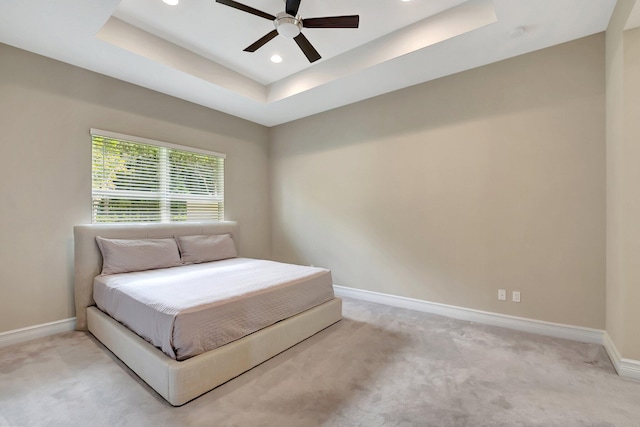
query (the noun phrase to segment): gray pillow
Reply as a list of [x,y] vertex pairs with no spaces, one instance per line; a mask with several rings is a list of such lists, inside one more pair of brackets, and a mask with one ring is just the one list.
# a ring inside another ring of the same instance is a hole
[[174,236],[177,241],[180,251],[182,262],[186,264],[207,262],[220,260],[237,257],[237,254],[234,242],[230,234],[224,234],[220,235],[207,235],[185,236]]
[[97,236],[96,240],[102,254],[103,262],[102,275],[148,270],[171,267],[181,265],[180,255],[175,240],[171,238],[163,239],[108,239]]

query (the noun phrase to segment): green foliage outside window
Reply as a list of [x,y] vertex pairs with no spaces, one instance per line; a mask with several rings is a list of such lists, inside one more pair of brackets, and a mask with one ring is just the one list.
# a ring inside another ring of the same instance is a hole
[[93,222],[162,222],[185,221],[220,220],[224,218],[223,202],[224,192],[224,158],[216,156],[121,140],[93,134],[92,165],[93,212]]

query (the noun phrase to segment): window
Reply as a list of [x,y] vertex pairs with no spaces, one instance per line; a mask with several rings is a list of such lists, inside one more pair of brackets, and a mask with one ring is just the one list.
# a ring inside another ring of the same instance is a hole
[[165,222],[224,220],[224,155],[141,138],[92,129],[92,223],[115,222]]

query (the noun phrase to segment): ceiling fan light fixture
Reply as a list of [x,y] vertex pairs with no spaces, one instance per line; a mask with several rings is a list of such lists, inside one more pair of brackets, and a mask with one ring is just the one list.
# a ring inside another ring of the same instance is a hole
[[283,12],[276,15],[274,22],[275,27],[279,35],[292,39],[299,35],[301,31],[302,27],[302,23],[301,19],[291,16],[284,12]]
[[275,27],[272,31],[268,33],[244,49],[245,52],[254,52],[279,35],[288,38],[293,39],[310,63],[320,60],[322,57],[302,32],[302,28],[359,28],[359,15],[333,16],[302,19],[298,12],[301,0],[284,0],[285,4],[285,11],[279,13],[275,16],[233,0],[215,0],[216,2],[253,15],[272,21]]
[[280,63],[284,60],[283,59],[280,55],[275,54],[271,56],[270,60],[274,63]]

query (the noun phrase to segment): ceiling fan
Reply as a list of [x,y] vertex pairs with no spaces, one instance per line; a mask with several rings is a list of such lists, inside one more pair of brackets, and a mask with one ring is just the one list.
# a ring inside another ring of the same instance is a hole
[[323,17],[302,19],[298,14],[301,0],[285,0],[285,11],[274,16],[251,7],[232,0],[215,0],[220,3],[274,22],[276,28],[243,50],[247,52],[254,52],[278,35],[293,39],[298,45],[311,64],[321,58],[321,56],[308,40],[301,32],[302,28],[358,28],[359,24],[359,15]]

